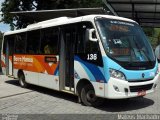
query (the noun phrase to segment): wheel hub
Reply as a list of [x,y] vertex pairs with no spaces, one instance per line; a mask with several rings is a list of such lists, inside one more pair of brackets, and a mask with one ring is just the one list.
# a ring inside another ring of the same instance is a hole
[[88,91],[86,96],[88,101],[92,101],[91,102],[96,100],[96,98],[95,94],[93,90],[89,90],[91,91]]

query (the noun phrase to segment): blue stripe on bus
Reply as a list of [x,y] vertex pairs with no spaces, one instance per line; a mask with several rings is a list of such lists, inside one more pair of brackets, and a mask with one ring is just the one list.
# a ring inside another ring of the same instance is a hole
[[100,80],[106,81],[105,80],[105,79],[103,75],[100,70],[99,70],[97,66],[94,65],[89,63],[85,63],[88,68],[92,73],[94,75],[95,79],[99,81]]
[[[104,82],[107,82],[105,81],[105,78],[101,70],[95,65],[94,64],[90,64],[90,63],[85,62],[85,61],[81,60],[79,57],[75,56],[75,60],[80,62],[81,64],[84,64],[85,66],[84,68],[86,68],[87,66],[88,70],[86,71],[88,75],[91,72],[95,79],[94,79],[99,81],[99,80],[103,80]],[[88,71],[88,70],[90,70]],[[89,71],[91,71],[89,72]],[[85,70],[86,70],[86,69]],[[92,80],[92,79],[91,80]]]
[[96,78],[95,77],[85,64],[81,62],[81,64],[85,71],[89,77],[90,80],[95,81],[96,81]]
[[[98,67],[98,68],[101,72],[103,75],[104,76],[104,69],[102,67]],[[105,78],[106,77],[104,77],[104,78]]]
[[58,76],[59,64],[58,64],[56,69],[54,73],[54,75]]

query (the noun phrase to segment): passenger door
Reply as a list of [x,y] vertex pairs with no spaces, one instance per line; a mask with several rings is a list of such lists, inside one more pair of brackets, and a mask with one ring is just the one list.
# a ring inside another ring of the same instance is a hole
[[60,75],[60,86],[61,90],[65,90],[69,91],[74,92],[74,42],[76,38],[76,27],[73,26],[75,25],[66,26],[61,29],[61,35],[60,52],[60,69],[59,67]]
[[6,58],[5,62],[6,66],[6,75],[12,76],[13,74],[13,59],[14,45],[14,41],[15,37],[13,36],[7,36],[6,39]]

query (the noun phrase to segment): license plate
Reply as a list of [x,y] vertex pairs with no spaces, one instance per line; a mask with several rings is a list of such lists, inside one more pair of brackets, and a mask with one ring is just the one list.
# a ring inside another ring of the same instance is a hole
[[144,90],[138,92],[138,96],[145,96],[146,95],[146,91]]

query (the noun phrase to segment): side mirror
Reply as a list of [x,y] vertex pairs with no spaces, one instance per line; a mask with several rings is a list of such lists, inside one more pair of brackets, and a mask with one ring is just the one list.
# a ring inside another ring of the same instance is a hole
[[158,45],[155,50],[155,55],[157,58],[159,62],[160,59],[160,45]]
[[87,29],[86,32],[86,39],[91,40],[89,41],[97,42],[99,40],[96,38],[95,29]]

